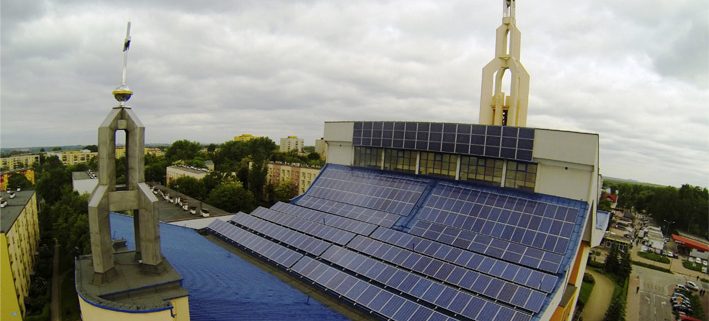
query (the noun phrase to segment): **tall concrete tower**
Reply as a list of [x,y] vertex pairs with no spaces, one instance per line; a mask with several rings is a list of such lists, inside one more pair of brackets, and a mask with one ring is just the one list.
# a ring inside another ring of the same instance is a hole
[[[114,273],[114,261],[109,216],[109,211],[132,211],[134,220],[136,259],[143,269],[159,272],[162,259],[156,207],[157,199],[152,193],[148,185],[144,183],[144,140],[145,128],[131,108],[124,105],[133,94],[126,84],[127,53],[130,45],[130,22],[124,43],[123,74],[122,84],[112,93],[120,105],[113,108],[100,126],[98,132],[98,185],[93,192],[89,204],[89,222],[93,267],[99,282],[109,281]],[[127,168],[127,182],[125,186],[117,186],[115,160],[116,132],[120,130],[125,131]]]
[[[502,25],[496,29],[496,39],[495,56],[483,69],[482,78],[479,119],[480,124],[525,127],[526,123],[529,91],[529,74],[520,62],[521,33],[516,26],[515,15],[515,0],[502,0],[503,6],[503,12]],[[509,80],[509,96],[503,90],[503,85]]]

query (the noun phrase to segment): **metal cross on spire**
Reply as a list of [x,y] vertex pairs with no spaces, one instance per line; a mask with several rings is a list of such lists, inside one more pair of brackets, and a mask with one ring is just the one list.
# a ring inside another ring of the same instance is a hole
[[130,20],[127,24],[126,36],[123,45],[123,61],[122,80],[121,85],[112,92],[115,98],[119,103],[119,107],[125,107],[125,103],[130,99],[133,93],[127,86],[127,65],[128,51],[130,47],[131,38],[130,35],[130,29],[131,25]]

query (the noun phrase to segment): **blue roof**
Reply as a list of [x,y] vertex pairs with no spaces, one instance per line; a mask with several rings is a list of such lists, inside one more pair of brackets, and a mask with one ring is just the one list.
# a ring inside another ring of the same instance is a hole
[[597,230],[604,231],[607,229],[609,223],[610,213],[605,211],[599,210],[597,210],[596,214],[596,218],[595,227]]
[[582,229],[588,214],[588,204],[582,201],[512,189],[402,173],[328,164],[305,194],[293,199],[291,204],[278,203],[269,209],[259,208],[250,215],[239,213],[228,222],[215,222],[208,228],[215,234],[237,246],[261,255],[274,264],[312,281],[326,291],[381,317],[396,320],[454,320],[461,316],[473,320],[538,320],[550,306],[552,296],[565,289],[564,276],[569,271],[582,236]]
[[[189,293],[191,321],[260,320],[348,320],[347,318],[312,299],[300,291],[283,282],[273,275],[264,271],[208,240],[192,229],[161,223],[160,227],[162,250],[163,254],[183,278],[183,286]],[[129,248],[134,249],[132,218],[127,216],[113,213],[110,218],[113,237],[118,238],[122,237],[127,239]]]

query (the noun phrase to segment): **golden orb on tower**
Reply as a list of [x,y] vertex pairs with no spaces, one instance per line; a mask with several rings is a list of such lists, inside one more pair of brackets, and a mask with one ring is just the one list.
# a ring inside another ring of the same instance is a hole
[[123,104],[128,101],[131,97],[133,93],[133,91],[129,89],[126,85],[121,85],[111,92],[116,100],[121,104]]

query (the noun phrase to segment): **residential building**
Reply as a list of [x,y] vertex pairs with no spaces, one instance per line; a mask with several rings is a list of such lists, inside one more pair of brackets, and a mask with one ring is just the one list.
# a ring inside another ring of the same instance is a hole
[[315,152],[319,154],[321,160],[326,160],[327,152],[327,145],[323,137],[315,140]]
[[255,136],[251,134],[246,133],[238,136],[234,136],[233,141],[242,142],[247,142],[253,139],[260,137],[261,136]]
[[299,153],[303,153],[304,144],[304,140],[295,136],[288,136],[288,137],[280,139],[280,143],[279,150],[284,153],[294,150]]
[[74,165],[88,162],[99,154],[96,152],[92,152],[88,150],[73,150],[71,151],[59,151],[47,152],[47,157],[57,156],[64,165]]
[[33,272],[36,261],[36,252],[38,251],[39,235],[37,202],[35,191],[31,190],[14,191],[14,198],[4,192],[0,192],[0,198],[8,203],[1,209],[0,222],[0,311],[2,311],[2,321],[23,320],[26,314],[25,301],[29,294],[30,276]]
[[171,182],[180,177],[192,177],[199,180],[205,177],[209,173],[209,169],[183,165],[173,165],[166,168],[166,184],[168,187]]
[[267,166],[267,181],[270,183],[275,185],[284,182],[292,182],[297,188],[299,194],[303,194],[307,190],[318,175],[320,171],[320,167],[308,167],[307,165],[299,164],[290,164],[278,162],[270,162]]
[[[161,149],[156,147],[145,147],[144,150],[144,155],[164,156],[165,152]],[[118,146],[120,147],[116,147],[116,151],[115,154],[117,159],[125,156],[125,152],[126,152],[125,146]]]
[[5,171],[10,171],[18,169],[22,169],[31,168],[35,162],[39,162],[41,157],[37,154],[29,154],[27,155],[16,155],[5,157],[0,158],[0,170]]
[[30,169],[18,169],[20,170],[6,171],[0,173],[0,190],[6,190],[9,188],[16,188],[16,186],[7,186],[9,179],[10,175],[15,174],[20,174],[26,177],[28,181],[35,185],[35,174],[34,170]]

